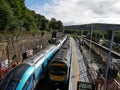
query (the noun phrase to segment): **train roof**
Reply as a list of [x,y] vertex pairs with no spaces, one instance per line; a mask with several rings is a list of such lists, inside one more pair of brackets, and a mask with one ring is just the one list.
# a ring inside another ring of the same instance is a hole
[[52,61],[51,64],[66,64],[68,63],[64,60],[60,58],[56,58],[58,59]]
[[[27,69],[31,66],[27,64],[20,64],[20,65],[16,67],[9,71],[7,75],[5,77],[1,82],[0,87],[0,89],[5,89],[6,88],[6,84],[7,86],[9,82],[10,84],[11,79],[13,81],[20,82],[20,81],[22,78]],[[16,84],[17,84],[17,83],[16,82]]]
[[57,46],[55,45],[50,45],[41,52],[43,53],[47,53],[51,50]]
[[69,40],[67,39],[66,41],[58,52],[54,59],[52,60],[55,61],[59,60],[63,61],[67,61],[66,56],[67,58],[67,54],[69,50],[70,46],[69,44],[70,44]]
[[45,56],[49,51],[55,48],[55,45],[51,45],[49,46],[42,51],[36,54],[32,57],[23,62],[24,63],[28,63],[26,64],[32,65],[36,64],[38,61],[39,60]]
[[21,90],[26,82],[30,76],[30,74],[31,76],[34,71],[34,67],[31,66],[27,64],[20,64],[20,65],[14,68],[10,71],[8,73],[5,77],[1,82],[0,85],[0,89],[2,90],[6,89],[4,90],[10,90],[8,89],[16,90],[14,89],[19,90],[20,89]]
[[15,79],[20,80],[23,75],[25,72],[30,66],[31,65],[25,64],[20,64],[20,65],[16,67],[9,72],[7,76],[10,78],[8,79]]

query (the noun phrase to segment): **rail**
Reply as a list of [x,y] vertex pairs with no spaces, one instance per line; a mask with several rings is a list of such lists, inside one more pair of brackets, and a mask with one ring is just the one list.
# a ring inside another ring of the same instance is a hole
[[[86,40],[89,42],[90,42],[96,46],[100,48],[106,52],[108,53],[110,50],[110,49],[100,45],[100,44],[97,43],[88,39],[84,38]],[[120,58],[120,54],[114,51],[111,52],[113,57],[116,58]]]

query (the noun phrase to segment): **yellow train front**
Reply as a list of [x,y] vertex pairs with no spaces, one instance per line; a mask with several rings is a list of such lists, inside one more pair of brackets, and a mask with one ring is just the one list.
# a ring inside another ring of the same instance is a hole
[[67,84],[69,80],[70,66],[70,54],[71,56],[70,47],[70,43],[68,38],[66,41],[58,52],[55,57],[52,61],[49,66],[49,77],[50,81],[56,85],[62,85],[60,86]]
[[67,63],[65,63],[60,60],[58,61],[53,62],[55,61],[53,61],[50,65],[49,72],[49,76],[52,81],[56,82],[60,82],[65,83],[67,81],[68,77],[68,66],[65,64]]

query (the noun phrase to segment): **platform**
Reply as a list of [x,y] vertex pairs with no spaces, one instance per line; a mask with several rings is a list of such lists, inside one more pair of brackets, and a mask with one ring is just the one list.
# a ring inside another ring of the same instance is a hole
[[69,81],[70,79],[69,84],[69,90],[77,90],[77,83],[78,81],[85,82],[89,82],[87,75],[87,70],[85,66],[85,64],[83,60],[83,55],[82,57],[81,53],[79,49],[79,46],[72,37],[71,39],[70,37],[71,43],[71,48],[72,46],[71,53],[72,53],[71,64],[70,77]]

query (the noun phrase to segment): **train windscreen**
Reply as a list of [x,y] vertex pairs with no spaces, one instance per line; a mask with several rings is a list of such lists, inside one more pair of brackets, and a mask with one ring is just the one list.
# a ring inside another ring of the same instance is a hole
[[50,68],[50,74],[57,75],[59,76],[60,74],[61,76],[66,74],[67,72],[67,67],[65,66],[58,66],[52,65]]
[[[18,80],[14,80],[10,79],[10,76],[9,78],[7,74],[6,80],[5,78],[4,81],[1,83],[0,88],[2,90],[15,90],[19,82]],[[10,74],[9,73],[9,75],[10,75]]]
[[[7,73],[7,75],[3,78],[3,80],[1,81],[1,83],[0,83],[0,90],[15,90],[15,88],[16,88],[23,75],[27,69],[29,68],[29,65],[26,64],[22,64],[9,71],[12,70]],[[14,88],[14,89],[13,89]]]
[[15,90],[19,82],[20,81],[14,80],[10,80],[6,88],[4,89],[7,90]]

